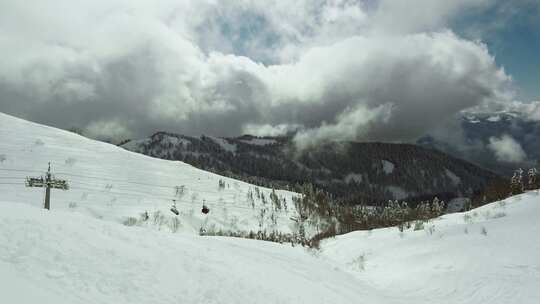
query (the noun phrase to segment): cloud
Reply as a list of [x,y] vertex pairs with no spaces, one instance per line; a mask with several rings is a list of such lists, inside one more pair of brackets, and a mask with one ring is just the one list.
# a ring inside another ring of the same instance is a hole
[[110,142],[117,143],[123,140],[130,139],[131,133],[125,125],[121,121],[117,120],[109,120],[107,121],[95,121],[89,124],[83,131],[84,135],[96,138],[100,138]]
[[380,105],[375,109],[369,109],[364,106],[359,106],[355,109],[347,109],[337,117],[337,123],[329,124],[323,121],[322,125],[318,127],[301,131],[293,138],[299,150],[304,150],[308,148],[333,141],[346,141],[356,138],[360,138],[364,136],[363,132],[369,130],[369,125],[382,121],[387,121],[391,114],[392,104]]
[[[486,103],[503,102],[509,99],[511,79],[497,64],[485,45],[461,38],[447,28],[450,19],[467,9],[489,5],[489,0],[453,1],[378,1],[338,0],[259,1],[241,0],[208,1],[198,0],[148,2],[122,0],[68,1],[55,0],[46,4],[19,2],[0,2],[0,56],[0,110],[63,128],[78,127],[85,129],[94,137],[145,136],[161,129],[195,135],[203,133],[221,136],[235,136],[247,131],[259,135],[273,135],[299,130],[296,141],[302,147],[332,140],[411,141],[431,130],[439,128],[460,111]],[[411,16],[402,13],[409,5],[416,8]]]
[[263,124],[265,125],[255,124],[249,124],[244,126],[242,133],[257,136],[282,136],[297,132],[300,127],[299,125],[283,124],[275,125]]
[[499,138],[495,137],[491,137],[489,140],[488,148],[494,153],[497,160],[504,162],[517,163],[524,162],[527,158],[526,154],[521,146],[515,139],[508,135],[504,135]]
[[519,102],[515,102],[507,103],[504,109],[507,111],[511,111],[520,114],[520,116],[527,120],[534,121],[540,121],[540,101],[533,101],[528,103]]

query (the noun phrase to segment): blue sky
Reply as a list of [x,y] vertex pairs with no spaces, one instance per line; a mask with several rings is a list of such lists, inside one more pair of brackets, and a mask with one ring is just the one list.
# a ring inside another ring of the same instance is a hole
[[481,11],[475,10],[456,19],[453,27],[460,35],[472,39],[478,39],[487,45],[490,53],[494,55],[498,64],[504,68],[506,72],[512,76],[517,90],[517,98],[524,101],[540,100],[540,0],[531,1],[502,1],[486,10]]

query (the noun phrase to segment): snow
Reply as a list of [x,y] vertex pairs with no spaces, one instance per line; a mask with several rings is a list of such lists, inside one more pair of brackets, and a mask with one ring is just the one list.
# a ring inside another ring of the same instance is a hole
[[255,138],[252,138],[248,140],[241,140],[241,142],[252,145],[256,145],[261,146],[269,145],[277,143],[278,142],[274,139]]
[[353,173],[349,173],[349,174],[345,176],[344,181],[347,183],[355,182],[357,183],[361,183],[363,179],[363,178],[362,174]]
[[455,186],[459,185],[461,182],[461,181],[460,177],[456,175],[456,174],[451,171],[447,169],[445,169],[445,173],[448,178],[450,178],[450,179],[454,185]]
[[212,139],[215,143],[219,144],[225,151],[233,153],[233,154],[236,153],[237,148],[235,144],[233,144],[229,143],[226,139],[217,137],[208,136],[208,138]]
[[131,140],[126,143],[121,145],[123,148],[128,150],[136,152],[140,151],[142,147],[150,142],[150,139],[139,139],[137,140]]
[[176,136],[166,135],[164,135],[161,141],[161,143],[165,145],[170,144],[173,146],[176,146],[181,145],[186,146],[191,143],[191,141],[185,138],[180,138]]
[[540,296],[540,244],[537,240],[540,233],[540,195],[535,191],[484,206],[466,213],[449,214],[424,225],[424,229],[416,231],[410,229],[401,234],[397,228],[392,228],[355,232],[325,241],[321,255],[328,260],[336,262],[362,282],[376,289],[392,294],[402,303],[488,303],[492,304],[505,303],[538,303]]
[[486,119],[487,121],[492,122],[499,122],[501,119],[502,118],[498,115],[494,115],[496,116],[491,116]]
[[399,200],[407,197],[411,195],[404,189],[398,186],[387,186],[386,189],[392,194],[394,199],[398,199]]
[[383,171],[386,174],[391,174],[394,170],[395,166],[392,162],[385,160],[381,160]]
[[332,303],[354,303],[358,298],[380,303],[384,297],[359,284],[351,274],[335,269],[334,265],[311,255],[301,248],[267,242],[231,238],[203,237],[186,234],[173,234],[136,227],[128,227],[78,214],[65,211],[47,211],[25,204],[0,202],[0,289],[3,303],[53,303],[57,304],[86,303]]

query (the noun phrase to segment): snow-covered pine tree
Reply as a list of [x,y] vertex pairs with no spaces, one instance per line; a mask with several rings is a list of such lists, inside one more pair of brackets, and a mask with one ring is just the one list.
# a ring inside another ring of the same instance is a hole
[[534,189],[536,185],[537,170],[536,168],[532,168],[528,170],[528,189]]
[[523,178],[523,169],[520,168],[516,170],[515,171],[511,179],[511,195],[516,194],[522,193],[524,191]]
[[439,200],[437,197],[435,197],[432,202],[431,208],[432,214],[433,218],[442,214],[444,210],[444,202]]

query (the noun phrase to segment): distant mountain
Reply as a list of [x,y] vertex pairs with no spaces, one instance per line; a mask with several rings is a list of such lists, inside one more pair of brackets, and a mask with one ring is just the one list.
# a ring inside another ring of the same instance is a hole
[[[536,119],[531,119],[530,113],[513,111],[503,111],[494,113],[473,113],[465,114],[461,119],[461,124],[465,142],[465,146],[458,149],[456,145],[427,136],[420,139],[417,143],[425,147],[439,150],[459,158],[465,159],[502,175],[510,176],[515,169],[520,167],[527,168],[538,166],[540,159],[540,120]],[[495,138],[500,138],[503,136],[509,136],[521,147],[526,156],[523,160],[515,161],[506,161],[497,158],[493,150],[489,148],[490,139]]]
[[500,178],[495,174],[470,163],[447,155],[438,151],[409,144],[363,143],[350,142],[326,145],[299,155],[295,153],[294,146],[288,137],[256,137],[247,135],[235,138],[220,138],[207,136],[193,137],[163,132],[159,132],[146,139],[130,141],[122,145],[125,149],[164,159],[183,161],[202,169],[245,180],[249,182],[279,188],[286,188],[292,185],[309,182],[328,191],[343,203],[356,204],[362,203],[373,204],[384,202],[390,199],[417,201],[435,196],[445,199],[469,195],[480,190],[491,180]]

